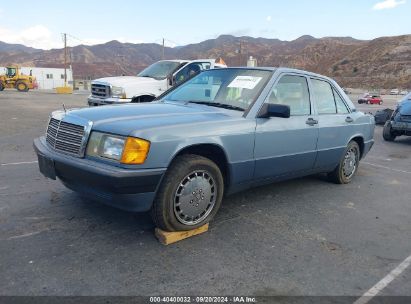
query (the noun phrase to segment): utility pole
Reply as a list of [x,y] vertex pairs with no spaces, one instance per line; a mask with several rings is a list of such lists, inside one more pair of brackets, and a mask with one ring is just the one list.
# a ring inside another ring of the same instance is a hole
[[66,88],[67,84],[67,34],[65,33],[63,34],[64,38],[64,85]]
[[162,42],[162,60],[164,60],[165,54],[165,40],[163,37]]

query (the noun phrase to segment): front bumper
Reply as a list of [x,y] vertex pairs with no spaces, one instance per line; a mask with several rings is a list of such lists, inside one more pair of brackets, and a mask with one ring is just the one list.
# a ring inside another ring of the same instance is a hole
[[150,209],[156,193],[157,189],[166,170],[165,168],[153,169],[129,169],[121,168],[87,159],[77,158],[59,153],[49,148],[46,143],[43,136],[34,140],[33,146],[38,158],[40,171],[47,177],[53,179],[59,178],[66,187],[72,190],[80,193],[92,199],[117,208],[129,211],[146,211]]
[[99,98],[91,96],[89,96],[87,100],[89,106],[96,106],[114,104],[119,104],[130,103],[131,101],[132,100],[127,98],[125,99],[117,98],[113,97],[107,98]]

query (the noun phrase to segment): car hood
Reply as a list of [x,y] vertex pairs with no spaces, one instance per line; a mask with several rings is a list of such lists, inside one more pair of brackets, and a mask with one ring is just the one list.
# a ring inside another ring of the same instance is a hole
[[156,84],[159,82],[156,79],[147,77],[129,76],[120,76],[118,77],[109,77],[93,80],[93,82],[98,82],[107,83],[111,85],[120,87],[124,87],[137,84],[140,85],[145,85]]
[[88,121],[93,123],[92,129],[94,130],[127,136],[136,131],[187,124],[195,124],[208,122],[213,123],[224,120],[230,120],[242,117],[243,112],[222,109],[202,105],[190,104],[186,105],[182,104],[160,103],[143,103],[141,104],[135,104],[119,105],[96,107],[80,109],[73,109],[67,112],[64,120],[75,120],[77,118],[83,121]]

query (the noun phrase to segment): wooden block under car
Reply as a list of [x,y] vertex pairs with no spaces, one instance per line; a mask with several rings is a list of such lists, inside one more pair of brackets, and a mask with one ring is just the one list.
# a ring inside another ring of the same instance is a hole
[[164,231],[158,228],[155,228],[155,235],[160,242],[164,245],[168,245],[185,239],[190,237],[204,233],[208,231],[209,225],[208,223],[196,229],[186,231],[170,232]]

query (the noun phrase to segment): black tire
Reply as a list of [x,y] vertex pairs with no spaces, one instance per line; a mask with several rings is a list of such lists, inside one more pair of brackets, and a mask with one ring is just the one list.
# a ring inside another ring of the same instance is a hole
[[20,92],[27,92],[29,89],[26,83],[22,81],[17,81],[15,85],[15,88]]
[[382,105],[384,103],[381,101],[380,100],[379,105]]
[[384,140],[389,141],[394,141],[396,137],[396,136],[392,131],[391,121],[389,120],[385,122],[383,130],[383,136]]
[[2,82],[0,80],[0,91],[3,91],[4,90],[4,86]]
[[[183,231],[195,229],[209,222],[217,212],[221,205],[224,189],[223,177],[220,170],[216,164],[209,159],[201,156],[188,154],[186,155],[178,156],[172,163],[165,174],[158,191],[151,210],[151,215],[156,226],[165,231]],[[201,179],[197,182],[204,183],[204,188],[197,188],[198,184],[195,184],[197,179]],[[189,189],[190,195],[181,195]],[[193,213],[198,214],[190,217]],[[190,192],[195,187],[193,193]]]
[[[358,143],[354,141],[350,141],[345,150],[338,165],[332,172],[328,173],[328,179],[333,182],[337,184],[347,184],[351,182],[357,171],[359,166],[360,154],[360,149]],[[352,166],[350,165],[353,161]]]

